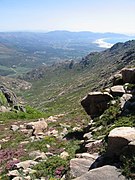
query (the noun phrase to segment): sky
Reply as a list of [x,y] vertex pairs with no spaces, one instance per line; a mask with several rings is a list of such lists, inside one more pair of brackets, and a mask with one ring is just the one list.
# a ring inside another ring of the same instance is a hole
[[104,32],[126,33],[131,34],[135,34],[135,0],[0,0],[0,31],[49,31],[58,30],[81,31]]

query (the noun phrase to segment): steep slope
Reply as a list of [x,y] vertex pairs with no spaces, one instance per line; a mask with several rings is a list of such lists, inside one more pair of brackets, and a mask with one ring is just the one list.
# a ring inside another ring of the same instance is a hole
[[[114,128],[122,125],[127,126],[134,126],[134,110],[125,116],[120,116],[120,110],[119,97],[111,102],[109,109],[106,109],[103,114],[99,113],[100,117],[96,117],[93,123],[85,113],[80,103],[83,97],[90,91],[97,90],[101,90],[101,95],[105,94],[104,86],[109,86],[111,83],[110,77],[119,71],[122,67],[134,65],[134,53],[135,41],[131,41],[114,45],[111,49],[98,53],[92,53],[85,57],[78,63],[70,62],[62,63],[48,67],[42,67],[26,74],[23,78],[29,80],[32,85],[30,89],[24,88],[22,92],[17,90],[22,97],[33,106],[43,110],[42,113],[26,106],[26,112],[17,112],[0,113],[1,126],[0,127],[1,146],[0,153],[1,164],[0,171],[2,179],[13,178],[13,177],[34,179],[43,177],[49,179],[59,179],[63,177],[68,180],[72,178],[72,174],[75,177],[82,176],[78,179],[83,179],[82,175],[92,177],[94,172],[94,179],[98,178],[97,174],[100,174],[99,178],[103,177],[118,179],[121,175],[114,166],[123,166],[124,172],[127,177],[134,177],[134,156],[122,160],[112,157],[114,158],[108,160],[104,155],[97,154],[98,152],[102,153],[106,150],[102,142],[106,140],[106,136],[109,131]],[[125,88],[124,94],[130,92],[134,93],[134,84],[124,84],[130,81],[125,80],[123,75],[123,88]],[[7,78],[2,77],[1,80],[5,84],[13,86],[9,79],[7,83]],[[110,87],[105,91],[113,91],[113,94],[123,94],[123,92],[116,92]],[[134,108],[134,99],[131,99],[130,105]],[[68,173],[67,173],[70,165],[70,178]],[[134,75],[131,80],[130,83],[134,82]],[[133,67],[132,73],[135,75],[135,70]],[[104,108],[108,107],[108,100],[106,100],[107,106]],[[112,150],[115,152],[116,145]],[[116,139],[116,144],[120,145]],[[111,178],[109,173],[113,173]],[[135,133],[133,128],[133,137]],[[103,165],[103,168],[97,168]],[[84,174],[87,170],[89,173]],[[85,151],[89,153],[81,153]],[[126,179],[122,175],[122,179]],[[16,92],[16,87],[13,88]],[[20,81],[20,83],[25,81]],[[119,139],[121,142],[121,137]]]
[[[102,52],[91,53],[84,58],[78,63],[73,63],[73,61],[57,64],[53,66],[47,67],[42,67],[38,69],[34,70],[30,72],[25,75],[24,79],[29,80],[33,84],[32,88],[28,91],[23,93],[23,97],[30,103],[34,106],[46,111],[50,111],[53,113],[60,111],[72,111],[74,106],[77,112],[80,107],[79,101],[87,92],[101,88],[102,89],[105,84],[109,83],[109,79],[111,75],[120,70],[126,66],[130,66],[135,64],[135,41],[129,41],[125,43],[117,43],[111,48]],[[66,103],[68,98],[68,104]]]

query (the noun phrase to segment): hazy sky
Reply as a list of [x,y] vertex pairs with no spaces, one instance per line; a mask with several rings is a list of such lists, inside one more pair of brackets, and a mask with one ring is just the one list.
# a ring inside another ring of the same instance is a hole
[[16,31],[23,30],[34,31],[39,30],[43,31],[58,30],[83,31],[106,32],[135,33],[135,0],[0,0],[0,31]]

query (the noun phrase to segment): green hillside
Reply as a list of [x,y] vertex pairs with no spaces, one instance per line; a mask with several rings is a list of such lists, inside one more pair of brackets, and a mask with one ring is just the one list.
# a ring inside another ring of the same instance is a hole
[[[15,177],[35,179],[43,177],[49,180],[59,180],[63,177],[67,180],[73,179],[71,168],[71,161],[81,159],[77,156],[82,156],[89,155],[85,158],[81,157],[84,161],[92,157],[92,161],[88,166],[89,173],[96,168],[100,168],[106,165],[119,168],[118,171],[128,178],[134,179],[135,167],[135,157],[134,152],[126,151],[122,152],[119,156],[108,156],[107,149],[109,145],[108,135],[112,129],[119,127],[126,127],[133,131],[133,138],[134,140],[135,129],[130,128],[135,126],[135,112],[134,114],[135,100],[134,96],[135,88],[134,80],[135,72],[135,40],[124,43],[118,43],[109,49],[104,51],[91,53],[82,59],[80,62],[68,61],[50,66],[42,66],[22,75],[18,75],[20,79],[4,77],[0,77],[1,86],[0,101],[1,105],[0,120],[0,137],[1,141],[0,158],[0,177],[4,180]],[[124,77],[115,81],[125,89],[124,94],[128,93],[132,98],[127,101],[128,105],[126,111],[122,111],[120,101],[121,96],[123,92],[115,93],[120,95],[116,95],[109,90],[111,94],[108,93],[112,100],[108,102],[106,110],[98,117],[91,119],[86,113],[81,104],[82,99],[91,91],[102,91],[99,93],[104,94],[106,87],[110,88],[114,85],[113,76],[121,71],[124,67],[131,67],[131,82],[124,81]],[[78,167],[82,168],[83,164],[79,162]],[[113,152],[118,149],[114,146]],[[11,90],[17,93],[17,97]],[[129,144],[128,148],[132,148]],[[134,144],[131,145],[134,149]],[[9,102],[7,104],[6,98]],[[119,141],[123,139],[121,137]],[[90,144],[90,147],[86,147]],[[115,143],[117,144],[117,139]]]
[[[125,67],[130,66],[135,64],[135,41],[127,41],[129,42],[116,44],[111,48],[104,51],[95,53],[91,53],[84,58],[78,63],[68,62],[66,63],[61,63],[57,65],[49,67],[42,67],[38,69],[32,71],[28,73],[24,76],[24,79],[30,81],[32,84],[32,88],[22,94],[25,100],[33,106],[40,109],[54,113],[69,111],[78,111],[78,108],[80,108],[80,100],[89,92],[97,89],[101,89],[109,82],[109,78],[115,73]],[[71,63],[73,64],[71,68]]]

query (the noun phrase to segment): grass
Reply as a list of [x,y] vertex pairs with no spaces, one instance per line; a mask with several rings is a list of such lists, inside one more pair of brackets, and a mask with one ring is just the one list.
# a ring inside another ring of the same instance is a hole
[[[72,69],[68,69],[67,67],[57,68],[57,67],[47,71],[45,71],[43,79],[40,79],[36,81],[31,81],[32,85],[32,89],[25,91],[19,93],[25,101],[33,107],[35,107],[39,110],[36,110],[30,107],[26,107],[26,113],[20,112],[12,112],[0,114],[0,120],[4,123],[15,120],[20,121],[29,121],[38,118],[43,117],[47,117],[50,115],[64,114],[64,116],[55,122],[48,122],[48,128],[56,129],[59,133],[63,131],[60,124],[65,124],[70,127],[66,129],[68,129],[69,134],[72,134],[73,127],[86,127],[89,121],[89,117],[85,113],[80,104],[81,99],[89,92],[98,89],[102,89],[107,78],[120,68],[116,65],[115,65],[114,61],[108,60],[108,54],[104,53],[100,60],[102,61],[99,64],[99,54],[95,56],[92,60],[89,60],[90,66],[82,67],[78,65]],[[52,136],[46,137],[39,141],[31,142],[24,146],[28,153],[35,150],[39,150],[45,152],[51,152],[56,156],[50,157],[46,162],[42,162],[34,168],[38,171],[33,178],[37,178],[43,176],[49,176],[50,179],[57,179],[57,175],[62,176],[67,170],[68,164],[70,159],[74,157],[75,154],[79,148],[79,141],[75,139],[70,140],[66,140],[60,139]],[[110,106],[99,118],[94,119],[95,123],[92,128],[102,127],[93,133],[93,137],[97,139],[107,135],[109,131],[116,127],[123,126],[135,126],[135,117],[132,113],[126,116],[121,116],[119,104],[119,100],[117,99],[115,104]],[[11,147],[16,147],[19,143],[27,138],[22,136],[15,132],[12,137],[16,140],[13,142],[7,142],[4,148],[5,148],[11,145]],[[59,155],[63,151],[67,151],[69,154],[69,159],[65,161],[60,158]],[[130,163],[125,164],[123,159],[123,168],[126,175],[131,171],[130,168]],[[55,173],[57,169],[60,174]],[[15,138],[16,134],[19,138]],[[132,86],[128,88],[134,88]],[[42,109],[42,112],[38,111]]]
[[6,106],[7,104],[7,100],[2,92],[0,90],[0,106]]
[[6,122],[4,121],[19,120],[27,120],[39,118],[44,117],[48,117],[49,115],[50,114],[46,114],[37,110],[36,109],[29,106],[26,106],[26,112],[17,111],[17,112],[12,111],[3,113],[1,111],[0,114],[0,121]]

